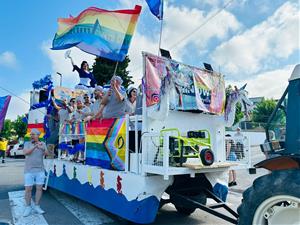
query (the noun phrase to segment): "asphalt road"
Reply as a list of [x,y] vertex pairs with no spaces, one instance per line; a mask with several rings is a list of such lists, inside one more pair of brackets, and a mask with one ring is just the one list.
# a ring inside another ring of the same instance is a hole
[[[43,217],[45,224],[59,224],[63,225],[74,224],[87,224],[91,225],[95,224],[113,224],[120,225],[127,224],[127,222],[119,218],[104,211],[94,207],[84,202],[67,195],[54,190],[45,191],[41,204],[42,207],[46,212]],[[0,172],[1,176],[0,183],[0,225],[5,224],[28,224],[23,221],[13,221],[13,214],[15,214],[16,206],[11,206],[18,203],[13,203],[9,201],[9,193],[20,197],[23,202],[23,193],[18,191],[23,190],[23,173],[24,159],[7,159],[6,164],[0,164]],[[193,214],[188,217],[178,214],[172,204],[167,204],[158,212],[156,220],[153,224],[158,225],[197,225],[209,225],[216,224],[224,225],[230,223],[216,217],[200,210],[196,210]],[[249,175],[247,170],[239,170],[237,173],[237,181],[238,185],[230,189],[228,199],[228,203],[235,211],[241,202],[242,193],[246,188],[250,186],[256,177],[266,174],[266,171],[262,170],[258,170],[256,175]],[[253,164],[262,160],[264,156],[257,147],[251,149],[252,153],[252,158]],[[36,219],[29,222],[33,225],[41,224],[39,218],[34,218]]]

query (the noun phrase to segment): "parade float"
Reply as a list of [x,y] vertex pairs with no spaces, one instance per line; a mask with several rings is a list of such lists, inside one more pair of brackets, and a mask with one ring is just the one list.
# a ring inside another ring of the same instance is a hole
[[[144,69],[143,88],[139,96],[142,100],[141,110],[137,110],[137,114],[133,116],[126,116],[122,118],[100,119],[75,124],[73,129],[64,130],[62,135],[81,135],[85,137],[84,149],[85,155],[85,163],[81,164],[58,158],[52,159],[45,159],[45,167],[47,174],[46,188],[50,187],[69,194],[128,220],[138,223],[150,223],[154,221],[158,210],[165,203],[173,203],[180,213],[190,214],[198,207],[234,223],[234,219],[215,211],[215,208],[224,207],[237,216],[213,191],[217,183],[227,183],[227,173],[229,168],[238,164],[247,167],[250,163],[249,156],[238,162],[233,163],[226,161],[225,150],[225,127],[233,123],[236,103],[240,101],[247,110],[250,103],[246,96],[244,89],[236,89],[226,97],[224,79],[221,74],[183,64],[173,60],[143,52]],[[42,131],[46,140],[49,135],[49,115],[52,109],[51,96],[51,89],[57,103],[65,98],[69,99],[82,94],[83,90],[73,90],[61,87],[53,87],[51,80],[47,77],[34,85],[35,89],[32,93],[32,105],[28,117],[28,136],[32,128],[36,128]],[[213,198],[219,206],[205,207],[207,198]],[[77,147],[60,143],[59,147],[64,146],[70,150]],[[170,195],[168,199],[161,199],[165,192]],[[245,145],[245,150],[249,150],[249,143]]]
[[[60,129],[57,158],[45,158],[45,168],[47,176],[44,189],[53,188],[90,203],[98,207],[132,222],[144,224],[153,222],[160,207],[167,203],[174,204],[178,212],[189,215],[199,208],[232,223],[237,223],[238,215],[225,204],[227,192],[227,174],[231,166],[249,167],[250,163],[249,150],[249,142],[244,143],[245,158],[233,163],[226,161],[225,138],[225,126],[233,125],[236,104],[240,102],[246,114],[251,105],[244,88],[234,90],[226,97],[224,76],[214,71],[190,66],[171,59],[144,52],[142,55],[144,72],[140,91],[135,115],[118,118],[101,119],[82,121],[67,125]],[[109,11],[92,7],[82,12],[79,16],[59,20],[59,29],[54,38],[52,49],[59,50],[75,47],[92,54],[120,62],[125,58],[141,8],[137,6],[132,10]],[[40,130],[45,140],[51,136],[51,119],[53,115],[52,99],[59,104],[62,100],[74,98],[83,94],[85,90],[73,90],[62,87],[54,87],[51,78],[48,76],[32,84],[34,89],[31,93],[31,106],[28,116],[28,129],[26,137],[28,140],[31,129],[36,128]],[[78,150],[84,152],[84,163],[77,163],[61,159],[60,150],[73,152]],[[63,140],[78,134],[85,142],[73,145]],[[231,217],[217,210],[224,207],[232,216]],[[206,205],[208,197],[217,203],[211,205]],[[224,189],[222,195],[220,187]]]

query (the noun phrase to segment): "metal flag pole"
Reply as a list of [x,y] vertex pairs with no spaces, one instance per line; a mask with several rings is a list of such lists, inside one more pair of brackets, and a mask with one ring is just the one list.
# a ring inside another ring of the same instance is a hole
[[158,56],[160,55],[160,51],[162,38],[163,24],[163,8],[164,2],[165,1],[161,0],[162,1],[160,7],[161,17],[160,32],[159,44],[158,51]]
[[114,77],[116,74],[116,73],[118,66],[119,62],[117,60],[116,64],[113,75]]

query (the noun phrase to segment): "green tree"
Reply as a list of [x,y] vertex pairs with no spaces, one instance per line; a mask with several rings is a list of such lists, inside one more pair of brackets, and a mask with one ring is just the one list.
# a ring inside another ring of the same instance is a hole
[[[257,104],[253,111],[252,118],[252,120],[253,122],[262,123],[262,126],[265,128],[269,118],[274,110],[277,104],[275,100],[271,99],[266,99]],[[282,125],[285,123],[285,119],[284,112],[281,110],[279,110],[276,114],[274,119],[273,120],[270,128],[274,128],[274,127]]]
[[[93,73],[97,82],[97,84],[102,85],[109,83],[110,80],[113,75],[117,62],[105,58],[99,57],[97,57],[93,66]],[[129,85],[135,83],[131,80],[133,76],[129,76],[129,72],[127,69],[130,60],[128,56],[127,55],[123,61],[118,63],[117,72],[116,70],[116,75],[120,76],[123,80],[123,85],[126,89]]]
[[7,139],[11,139],[14,134],[15,134],[14,132],[13,125],[13,121],[12,121],[8,119],[7,118],[4,122],[4,125],[2,130],[0,134],[3,137]]
[[[236,108],[234,123],[233,125],[234,125],[240,121],[244,116],[243,112],[241,110],[241,104],[239,103],[237,103]],[[233,91],[233,87],[230,85],[229,85],[225,88],[226,96],[227,96]]]
[[22,121],[24,120],[21,120],[25,117],[23,116],[18,116],[16,120],[15,121],[14,120],[13,127],[18,138],[24,137],[27,131],[27,124]]

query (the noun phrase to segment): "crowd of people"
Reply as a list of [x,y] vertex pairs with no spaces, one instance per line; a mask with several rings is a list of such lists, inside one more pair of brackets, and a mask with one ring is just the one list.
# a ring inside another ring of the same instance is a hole
[[[81,131],[73,132],[74,124],[78,125],[83,124],[91,120],[105,118],[117,118],[125,116],[127,114],[131,115],[135,114],[137,94],[137,89],[131,86],[127,91],[122,85],[123,81],[121,77],[115,75],[110,79],[110,84],[107,88],[97,85],[93,75],[89,70],[88,63],[83,61],[80,68],[74,64],[73,60],[69,57],[73,66],[73,71],[77,71],[81,82],[74,88],[84,90],[85,94],[76,98],[64,99],[59,104],[52,96],[52,104],[54,109],[47,115],[48,121],[48,127],[50,130],[50,135],[46,140],[47,145],[43,142],[39,141],[40,131],[36,129],[32,129],[30,133],[30,141],[24,144],[25,164],[24,174],[25,198],[26,206],[22,216],[29,216],[33,210],[41,215],[45,211],[40,208],[39,203],[42,196],[42,188],[45,178],[43,160],[44,156],[53,157],[54,149],[57,149],[59,143],[69,143],[73,146],[84,145],[85,139],[85,134]],[[61,148],[62,152],[58,153],[60,158],[66,158],[80,163],[84,160],[82,148],[75,152],[69,152],[67,149]],[[31,202],[31,193],[34,185],[36,186],[35,202]],[[5,147],[4,140],[1,139],[0,154]]]
[[[122,85],[123,81],[121,77],[116,75],[113,75],[108,85],[102,86],[97,85],[93,75],[89,70],[88,62],[83,61],[80,68],[74,64],[72,58],[70,58],[73,66],[73,71],[77,71],[81,82],[74,88],[77,89],[84,90],[84,94],[75,98],[67,99],[65,97],[59,105],[53,97],[52,102],[55,109],[49,116],[49,126],[51,135],[48,142],[47,139],[48,148],[52,149],[57,145],[62,152],[58,152],[62,159],[68,159],[77,162],[84,162],[84,156],[83,152],[85,139],[83,129],[80,130],[80,124],[84,125],[87,122],[95,119],[118,118],[125,116],[127,114],[134,115],[136,110],[137,89],[133,87],[130,87],[126,90]],[[67,145],[69,143],[73,146],[80,146],[74,151],[70,150]],[[56,143],[65,143],[60,146]]]

